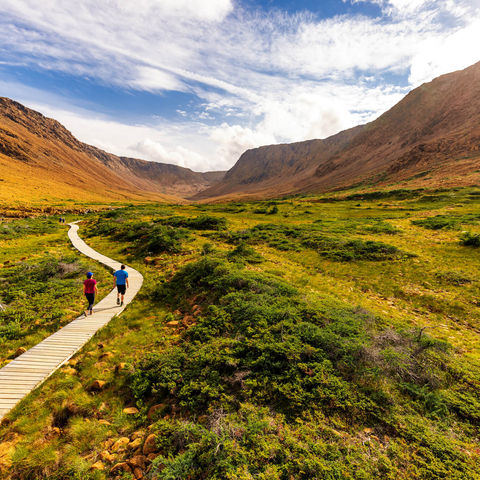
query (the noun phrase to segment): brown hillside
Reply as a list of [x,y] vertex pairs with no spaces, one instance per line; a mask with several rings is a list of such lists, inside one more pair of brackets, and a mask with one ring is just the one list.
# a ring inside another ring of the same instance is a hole
[[348,130],[323,140],[314,140],[292,144],[262,147],[245,152],[220,183],[199,194],[194,198],[258,196],[275,196],[280,194],[306,192],[319,192],[355,186],[366,188],[374,186],[456,186],[476,184],[480,179],[477,171],[480,167],[480,62],[466,69],[442,76],[414,90],[390,110],[371,123]]
[[119,157],[78,141],[69,131],[58,122],[7,98],[0,98],[0,201],[8,202],[74,199],[84,201],[97,201],[129,199],[134,200],[170,200],[196,193],[222,178],[223,172],[198,173],[178,166]]

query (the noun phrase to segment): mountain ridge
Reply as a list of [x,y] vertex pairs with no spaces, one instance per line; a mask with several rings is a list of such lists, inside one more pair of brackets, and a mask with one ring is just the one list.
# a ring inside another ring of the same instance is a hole
[[[194,200],[203,200],[242,197],[273,197],[280,194],[317,193],[356,187],[378,187],[431,185],[440,186],[458,186],[479,183],[480,177],[473,172],[480,167],[480,61],[464,70],[443,75],[411,91],[398,103],[372,122],[345,130],[325,139],[259,147],[245,152],[219,183],[193,196]],[[277,166],[274,176],[265,171]],[[452,173],[452,163],[456,167]]]
[[201,190],[222,178],[224,172],[196,172],[179,166],[114,155],[94,146],[83,143],[74,137],[70,131],[57,121],[6,97],[0,97],[0,148],[1,184],[3,193],[0,197],[6,200],[19,191],[27,197],[38,199],[52,188],[60,194],[81,199],[92,198],[96,200],[103,198],[149,200],[177,200]]

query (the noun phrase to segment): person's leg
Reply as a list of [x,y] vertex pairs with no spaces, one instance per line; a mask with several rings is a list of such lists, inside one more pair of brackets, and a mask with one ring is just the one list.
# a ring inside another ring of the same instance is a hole
[[85,312],[85,317],[91,309],[92,305],[92,294],[88,293],[86,293],[85,296],[87,300],[88,304],[87,308]]
[[89,293],[87,294],[86,295],[87,299],[89,303],[88,308],[87,310],[90,312],[90,316],[93,312],[93,307],[95,296],[95,294],[93,293]]
[[123,306],[124,302],[124,295],[126,290],[126,286],[124,285],[119,285],[118,289],[120,294],[121,298],[120,306]]

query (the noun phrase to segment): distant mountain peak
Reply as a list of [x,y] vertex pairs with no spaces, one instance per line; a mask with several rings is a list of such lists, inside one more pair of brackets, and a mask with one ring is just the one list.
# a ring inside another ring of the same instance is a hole
[[392,186],[454,186],[475,184],[479,182],[480,156],[480,62],[466,69],[441,76],[413,90],[396,105],[373,122],[344,131],[323,140],[312,140],[290,144],[267,146],[249,150],[243,154],[221,182],[195,195],[195,199],[249,197],[272,197],[284,194],[306,192],[322,192],[355,186],[366,188],[388,188]]
[[210,186],[223,178],[224,172],[214,172],[200,173],[178,166],[113,155],[93,146],[82,143],[71,134],[61,123],[6,97],[0,97],[0,176],[2,180],[0,196],[0,200],[6,200],[8,196],[19,192],[19,198],[39,199],[52,194],[69,198],[154,199],[170,199],[190,196]]

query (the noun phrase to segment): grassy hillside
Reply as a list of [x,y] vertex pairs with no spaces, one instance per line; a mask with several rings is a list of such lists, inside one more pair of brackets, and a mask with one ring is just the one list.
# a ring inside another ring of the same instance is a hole
[[457,191],[372,193],[344,198],[296,197],[277,201],[207,205],[133,206],[90,216],[79,232],[98,251],[130,263],[145,274],[145,288],[122,316],[113,320],[70,363],[21,403],[0,426],[0,471],[5,479],[98,479],[109,478],[194,479],[480,479],[479,420],[480,377],[479,344],[480,191],[470,189]]

